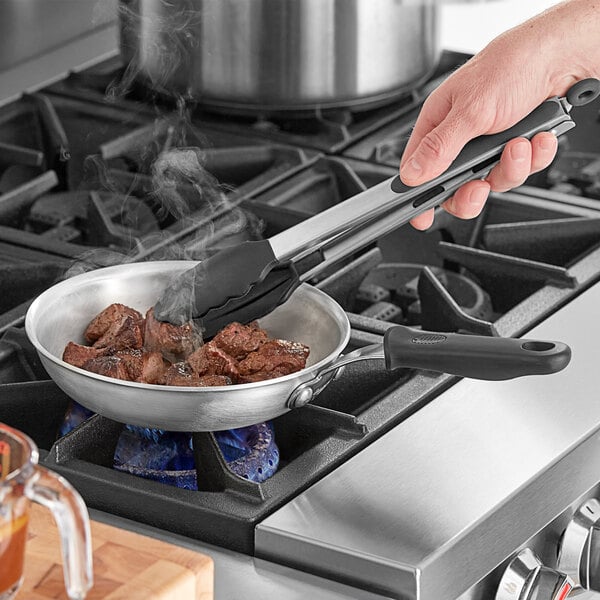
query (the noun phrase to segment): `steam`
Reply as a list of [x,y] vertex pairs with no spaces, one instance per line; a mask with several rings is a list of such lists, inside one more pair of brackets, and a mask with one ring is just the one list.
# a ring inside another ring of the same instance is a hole
[[[195,304],[195,295],[202,278],[202,269],[194,268],[186,271],[181,275],[172,279],[171,283],[155,304],[154,315],[159,320],[167,320],[175,325],[183,325],[193,320],[193,307]],[[196,325],[203,331],[198,322]]]
[[127,255],[119,251],[104,249],[97,249],[95,248],[81,254],[65,273],[63,278],[68,278],[85,273],[89,271],[104,267],[120,265],[127,262]]
[[152,193],[164,210],[178,219],[186,218],[193,212],[208,215],[216,213],[220,207],[228,204],[226,197],[215,178],[202,167],[203,153],[199,148],[190,148],[174,148],[160,153],[151,169],[152,177],[155,187]]
[[[129,237],[133,241],[138,240],[133,248],[103,250],[94,248],[82,255],[68,272],[67,277],[100,267],[147,260],[203,260],[222,247],[231,246],[249,239],[259,239],[265,226],[255,215],[244,208],[228,186],[223,185],[207,170],[206,163],[210,156],[210,149],[185,144],[190,140],[206,141],[192,125],[186,113],[180,113],[175,120],[172,116],[160,117],[153,128],[157,135],[148,145],[145,136],[129,145],[125,144],[106,158],[99,156],[88,157],[85,164],[86,186],[110,192],[112,201],[118,199],[122,202],[121,229],[125,226],[135,203],[145,202],[145,211],[139,213],[153,218],[155,231],[141,234],[132,230]],[[173,281],[167,296],[161,299],[158,316],[180,325],[191,319],[195,291],[201,288],[203,280],[202,265],[185,276]]]
[[[157,118],[148,125],[105,144],[101,155],[88,157],[85,163],[85,188],[109,192],[111,202],[121,201],[120,244],[132,240],[128,248],[93,249],[81,255],[66,275],[71,276],[100,267],[147,260],[203,260],[220,248],[261,237],[264,225],[256,216],[243,208],[231,189],[217,180],[210,172],[211,146],[204,135],[191,122],[189,104],[191,96],[185,85],[173,85],[180,67],[183,73],[188,72],[188,62],[194,51],[200,16],[189,0],[164,0],[146,4],[130,0],[121,0],[119,4],[122,44],[130,53],[132,60],[106,90],[107,102],[134,93],[139,80],[147,83],[155,95]],[[202,286],[203,273],[201,265],[191,273],[174,281],[161,305],[161,314],[181,323],[190,318],[195,291]],[[137,214],[144,216],[145,231],[134,231]],[[102,3],[98,1],[95,14],[101,19]],[[140,213],[133,210],[141,201],[146,205]],[[129,238],[124,232],[128,223],[133,226]],[[143,47],[139,41],[140,31],[145,33]],[[164,97],[171,99],[165,106]]]
[[[162,0],[153,4],[144,4],[135,2],[135,8],[128,8],[132,0],[122,0],[119,4],[119,15],[121,26],[121,44],[123,49],[130,54],[130,60],[122,76],[113,82],[107,91],[108,98],[115,98],[128,94],[136,80],[146,79],[151,89],[160,95],[173,96],[173,79],[179,79],[180,87],[176,94],[182,97],[190,97],[189,91],[185,90],[185,79],[176,77],[179,68],[185,73],[194,49],[197,45],[196,37],[193,33],[200,23],[200,12],[194,8],[189,0]],[[145,45],[140,47],[139,38],[140,32],[144,32]],[[152,65],[152,69],[145,70],[145,65]]]

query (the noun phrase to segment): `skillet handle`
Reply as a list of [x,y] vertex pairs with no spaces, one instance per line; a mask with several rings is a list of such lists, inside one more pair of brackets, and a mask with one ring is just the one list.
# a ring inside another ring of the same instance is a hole
[[384,337],[384,348],[386,368],[393,369],[404,367],[430,370],[483,380],[504,380],[529,375],[537,375],[555,373],[565,368],[570,361],[571,353],[570,347],[561,342],[431,332],[416,330],[402,326],[389,328]]

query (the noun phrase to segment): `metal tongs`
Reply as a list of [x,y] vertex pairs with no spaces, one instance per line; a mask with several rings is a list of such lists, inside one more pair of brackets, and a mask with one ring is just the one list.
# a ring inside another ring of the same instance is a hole
[[350,255],[431,208],[438,206],[467,181],[485,177],[499,161],[505,144],[515,137],[531,138],[539,132],[548,131],[559,136],[576,126],[570,115],[571,107],[587,104],[600,95],[600,80],[586,79],[573,84],[564,98],[554,97],[544,102],[513,127],[500,133],[481,136],[468,143],[445,173],[425,184],[409,188],[396,176],[350,198],[268,239],[247,242],[221,250],[174,280],[155,305],[155,314],[158,319],[178,324],[198,318],[207,338],[232,321],[247,322],[263,316],[285,301],[302,282],[318,273],[323,266]]

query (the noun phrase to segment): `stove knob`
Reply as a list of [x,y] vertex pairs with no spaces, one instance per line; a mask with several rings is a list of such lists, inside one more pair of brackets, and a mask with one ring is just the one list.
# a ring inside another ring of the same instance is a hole
[[509,564],[502,577],[494,600],[564,600],[569,594],[573,587],[572,583],[568,576],[556,570],[543,566],[540,559],[527,547],[519,553]]
[[594,591],[600,591],[600,501],[596,499],[590,499],[580,506],[567,526],[561,541],[558,562],[558,568],[567,573],[577,586]]

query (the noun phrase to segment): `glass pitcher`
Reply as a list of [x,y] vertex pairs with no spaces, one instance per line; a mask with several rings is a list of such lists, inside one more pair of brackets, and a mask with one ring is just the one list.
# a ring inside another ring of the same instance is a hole
[[34,442],[23,433],[0,423],[0,600],[9,600],[15,597],[22,583],[30,500],[36,502],[51,510],[58,527],[61,541],[64,575],[67,592],[71,600],[83,600],[93,583],[91,538],[88,513],[82,498],[65,479],[38,465],[38,450]]

